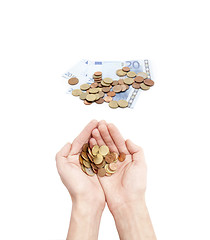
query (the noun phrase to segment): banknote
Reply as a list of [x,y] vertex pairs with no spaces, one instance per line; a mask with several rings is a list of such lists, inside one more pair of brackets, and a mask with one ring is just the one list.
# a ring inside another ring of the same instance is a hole
[[[130,69],[136,73],[141,72],[146,72],[148,75],[150,79],[151,77],[150,68],[148,60],[141,60],[119,61],[99,61],[81,60],[80,62],[64,73],[62,77],[65,79],[68,79],[72,77],[77,77],[79,80],[79,84],[78,84],[74,86],[69,86],[66,81],[65,81],[68,86],[68,88],[67,93],[71,93],[73,89],[79,88],[80,85],[86,83],[90,83],[90,84],[94,82],[93,77],[94,72],[99,71],[103,72],[103,78],[104,78],[108,77],[113,79],[114,80],[119,80],[119,76],[116,75],[116,70],[120,69],[125,66],[129,67]],[[131,86],[127,91],[116,94],[116,96],[112,99],[118,101],[116,100],[125,99],[128,103],[128,107],[133,109],[139,96],[142,91],[141,89],[135,89]]]

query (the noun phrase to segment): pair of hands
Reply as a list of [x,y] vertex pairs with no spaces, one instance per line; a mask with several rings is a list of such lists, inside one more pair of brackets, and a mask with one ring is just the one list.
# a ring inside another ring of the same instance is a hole
[[[57,153],[56,158],[57,168],[62,181],[68,190],[71,196],[73,205],[76,204],[84,207],[84,208],[92,206],[96,209],[103,211],[106,201],[113,216],[122,206],[133,205],[143,202],[146,188],[146,165],[142,149],[129,140],[125,141],[117,128],[112,124],[108,124],[104,121],[97,122],[96,120],[92,120],[84,129],[73,142],[72,144],[68,143]],[[85,174],[81,169],[79,161],[79,156],[83,144],[87,143],[89,141],[91,149],[95,144],[102,145],[107,145],[112,152],[117,152],[118,154],[122,152],[126,154],[126,158],[124,162],[118,162],[118,168],[115,174],[110,177],[103,177],[101,178],[96,175],[92,177]]]

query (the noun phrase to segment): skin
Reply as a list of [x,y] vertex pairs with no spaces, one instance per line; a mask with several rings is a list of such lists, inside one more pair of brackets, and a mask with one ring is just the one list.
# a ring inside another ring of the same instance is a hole
[[[94,240],[98,238],[98,233],[101,216],[105,205],[105,199],[114,218],[119,235],[122,240],[126,239],[135,240],[154,240],[156,239],[145,201],[146,182],[147,170],[142,149],[128,140],[125,141],[116,127],[112,124],[108,124],[104,121],[97,122],[95,120],[90,122],[77,138],[73,141],[72,145],[69,143],[65,145],[57,155],[56,159],[58,171],[64,184],[67,188],[72,198],[72,212],[69,230],[67,240],[88,239]],[[79,153],[84,143],[89,142],[91,147],[96,144],[100,145],[107,145],[111,151],[119,153],[123,152],[127,155],[124,162],[118,162],[118,168],[115,174],[110,177],[105,177],[101,178],[96,176],[90,177],[82,172],[78,161]],[[94,221],[94,228],[91,223]]]

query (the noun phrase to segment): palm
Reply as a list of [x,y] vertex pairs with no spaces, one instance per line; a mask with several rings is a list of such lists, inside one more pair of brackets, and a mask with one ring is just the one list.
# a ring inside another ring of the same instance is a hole
[[144,157],[140,148],[135,145],[134,146],[127,144],[118,131],[115,126],[111,125],[112,126],[106,125],[102,122],[100,126],[100,123],[97,131],[96,128],[92,133],[93,137],[94,138],[90,140],[92,145],[97,144],[101,145],[105,144],[109,147],[111,151],[118,152],[123,152],[126,154],[126,158],[124,162],[118,162],[118,169],[115,174],[110,177],[104,177],[99,179],[104,190],[110,210],[120,203],[127,201],[133,201],[139,192],[144,192],[146,187],[146,177],[145,170],[146,166],[144,161]]
[[85,201],[93,201],[97,200],[101,202],[105,202],[105,198],[104,193],[98,180],[97,176],[91,177],[88,176],[82,172],[81,167],[79,163],[79,154],[81,151],[82,147],[90,138],[92,130],[97,127],[98,121],[91,121],[73,142],[72,144],[68,143],[57,153],[56,158],[57,165],[58,171],[62,180],[62,181],[70,193],[72,198],[79,198],[81,195]]

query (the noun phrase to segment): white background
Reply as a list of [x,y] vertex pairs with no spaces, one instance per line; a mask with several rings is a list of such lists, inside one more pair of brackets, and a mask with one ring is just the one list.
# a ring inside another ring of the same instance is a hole
[[[210,131],[209,126],[209,89],[210,85],[209,72],[209,10],[207,0],[193,1],[180,0],[174,1],[161,0],[133,1],[117,0],[61,1],[45,0],[27,1],[3,0],[0,4],[1,43],[0,48],[0,101],[1,107],[0,142],[0,239],[5,240],[19,239],[24,240],[58,240],[65,239],[69,223],[71,208],[71,200],[57,173],[54,158],[57,151],[68,141],[72,141],[87,123],[94,118],[98,120],[104,119],[117,125],[125,138],[129,138],[144,148],[149,171],[148,176],[147,204],[158,239],[163,240],[210,239],[209,224],[210,219],[209,168],[210,155],[209,150]],[[66,86],[61,80],[62,73],[83,58],[93,60],[115,60],[150,59],[152,66],[152,75],[156,85],[149,91],[142,93],[134,110],[128,109],[113,110],[104,105],[85,106],[78,99],[66,94]],[[102,218],[99,236],[99,240],[118,239],[112,216],[106,208]]]

